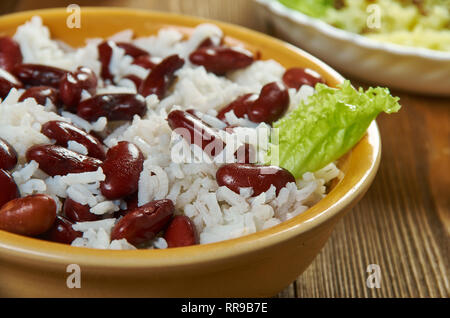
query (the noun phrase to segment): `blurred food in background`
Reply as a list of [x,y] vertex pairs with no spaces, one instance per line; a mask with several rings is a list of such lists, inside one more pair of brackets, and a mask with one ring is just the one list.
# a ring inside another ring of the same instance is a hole
[[[301,12],[312,17],[317,18],[335,27],[366,36],[375,40],[409,46],[420,47],[442,51],[450,51],[450,0],[277,0],[282,4],[290,8]],[[371,15],[376,19],[374,15],[380,13],[380,23],[369,28],[367,22]],[[368,7],[375,4],[379,7]]]

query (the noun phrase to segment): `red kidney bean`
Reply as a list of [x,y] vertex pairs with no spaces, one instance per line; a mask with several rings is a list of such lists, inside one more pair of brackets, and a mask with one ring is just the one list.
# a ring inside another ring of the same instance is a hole
[[125,42],[117,42],[116,45],[120,48],[124,49],[126,55],[128,55],[134,58],[136,58],[140,56],[149,56],[149,53],[133,44]]
[[214,47],[215,45],[211,38],[207,37],[209,38],[207,38],[200,43],[196,49],[211,47]]
[[99,140],[91,135],[87,133],[83,130],[73,125],[63,121],[50,121],[42,125],[41,132],[49,138],[56,140],[56,144],[65,147],[67,147],[69,140],[75,141],[83,145],[87,148],[88,156],[102,160],[104,160],[106,155],[103,146]]
[[198,235],[195,226],[189,217],[182,215],[178,215],[173,217],[166,230],[165,229],[164,238],[167,243],[169,248],[176,247],[180,247],[193,245],[198,244]]
[[171,129],[180,134],[189,144],[195,144],[203,149],[209,156],[214,157],[224,149],[225,144],[218,133],[213,129],[202,121],[197,117],[187,112],[179,110],[173,110],[168,115],[168,122]]
[[15,67],[13,73],[20,81],[26,85],[31,86],[49,86],[54,88],[58,88],[61,80],[68,71],[54,67],[45,65],[33,64],[20,64]]
[[130,212],[118,221],[114,227],[111,234],[111,240],[126,239],[131,244],[136,245],[147,242],[155,237],[157,233],[163,229],[173,216],[174,210],[174,205],[172,201],[167,199],[165,200],[159,200],[150,202]]
[[10,73],[2,69],[0,69],[0,98],[5,98],[9,93],[12,88],[22,88],[23,86],[21,82],[14,76]]
[[282,117],[287,110],[289,106],[289,96],[288,91],[284,85],[276,82],[272,82],[267,84],[263,86],[259,95],[258,99],[251,104],[248,109],[248,116],[250,120],[257,123],[262,122],[270,124],[275,121]]
[[175,78],[174,73],[184,65],[184,60],[177,55],[173,55],[166,58],[157,65],[152,70],[142,83],[139,89],[139,93],[145,96],[153,94],[157,95],[159,99],[163,98],[167,90],[173,82]]
[[137,90],[139,88],[143,81],[144,80],[139,77],[133,74],[128,74],[130,75],[126,75],[124,78],[131,80],[134,84]]
[[222,36],[220,39],[218,44],[214,43],[213,39],[209,37],[208,37],[200,43],[196,49],[212,47],[216,47],[222,45],[224,40]]
[[[168,118],[168,122],[171,129],[181,135],[189,144],[195,144],[203,149],[204,152],[209,156],[213,158],[220,153],[225,148],[226,144],[216,130],[215,130],[201,120],[198,115],[198,111],[192,109],[186,110],[188,111],[175,110],[169,113]],[[237,149],[234,155],[238,162],[249,163],[254,162],[255,158],[255,152],[253,146],[246,144]]]
[[221,186],[225,186],[237,193],[239,193],[241,188],[252,187],[254,191],[253,196],[256,196],[263,192],[267,191],[271,185],[275,186],[277,194],[287,183],[296,181],[294,177],[288,170],[275,166],[269,166],[246,164],[234,163],[232,164],[226,164],[219,168],[216,174],[216,179],[220,187]]
[[233,110],[235,115],[239,118],[243,118],[245,114],[247,114],[249,108],[258,97],[258,96],[259,95],[250,93],[241,96],[236,99],[224,108],[220,110],[217,116],[220,120],[225,120],[225,114]]
[[156,64],[151,61],[149,56],[147,55],[142,55],[135,58],[132,63],[141,67],[148,70],[153,70],[156,66]]
[[48,98],[55,106],[59,106],[60,103],[58,91],[54,88],[47,86],[34,86],[36,87],[31,87],[26,90],[21,96],[18,101],[23,101],[28,98],[34,98],[39,105],[41,105],[45,106]]
[[14,168],[16,165],[18,160],[17,153],[13,147],[6,141],[4,139],[0,138],[0,169],[10,170]]
[[111,41],[105,41],[101,43],[97,46],[99,58],[101,65],[101,74],[100,74],[102,79],[107,81],[111,81],[113,80],[113,76],[110,71],[109,66],[111,60],[112,54],[112,50],[113,52],[112,46],[115,46],[115,43]]
[[201,120],[202,116],[202,113],[199,111],[195,109],[189,108],[191,109],[187,109],[186,112]]
[[89,205],[84,205],[79,203],[75,201],[70,198],[67,198],[64,203],[63,210],[64,215],[72,222],[78,222],[95,221],[100,219],[100,216],[94,214],[90,212],[90,208]]
[[304,85],[308,85],[314,87],[318,83],[325,83],[322,77],[316,72],[310,69],[306,68],[291,68],[286,70],[283,76],[283,81],[288,87],[298,89]]
[[94,72],[90,69],[86,67],[78,67],[76,71],[72,72],[69,72],[63,77],[59,86],[60,93],[60,97],[65,106],[66,109],[76,113],[77,107],[80,102],[83,90],[85,90],[94,96],[97,86],[97,77]]
[[9,72],[13,70],[15,66],[21,63],[23,58],[21,52],[20,47],[12,38],[7,36],[2,36],[4,37],[0,37],[0,68],[1,68]]
[[90,157],[82,155],[57,145],[37,145],[27,149],[26,157],[28,161],[34,160],[39,164],[39,168],[50,176],[61,175],[65,175],[71,173],[79,173],[92,171],[96,171],[100,167],[102,163],[100,160]]
[[72,228],[73,222],[63,217],[58,215],[52,227],[44,234],[44,238],[47,240],[64,244],[71,244],[73,240],[77,238],[82,236],[82,232],[77,231]]
[[89,121],[94,121],[103,116],[112,121],[117,120],[132,120],[135,115],[144,116],[147,110],[145,99],[141,95],[135,94],[104,94],[102,95],[98,95],[83,101],[78,105],[77,115]]
[[35,195],[31,195],[23,198],[18,198],[8,202],[0,208],[0,230],[3,230],[14,233],[29,236],[36,236],[45,233],[54,223],[56,216],[57,207],[55,201],[50,196],[42,194]]
[[190,61],[194,64],[204,66],[207,71],[220,75],[224,75],[226,72],[239,69],[244,68],[253,63],[254,59],[250,54],[236,49],[234,48],[221,46],[219,47],[205,47],[198,49],[190,54]]
[[238,118],[242,118],[247,114],[250,120],[254,122],[265,122],[270,124],[282,117],[289,107],[289,95],[287,89],[280,83],[272,82],[263,86],[259,95],[253,94],[247,94],[239,97],[231,103],[219,111],[217,118],[225,121],[225,114],[232,110]]
[[0,169],[0,207],[1,207],[8,202],[19,197],[20,195],[18,188],[14,180],[10,174],[5,170],[4,169]]
[[129,142],[121,141],[115,146],[109,149],[106,155],[106,158],[102,165],[102,169],[106,177],[104,182],[100,184],[101,193],[108,199],[113,200],[121,198],[132,194],[138,190],[138,182],[143,166],[144,156],[138,147]]

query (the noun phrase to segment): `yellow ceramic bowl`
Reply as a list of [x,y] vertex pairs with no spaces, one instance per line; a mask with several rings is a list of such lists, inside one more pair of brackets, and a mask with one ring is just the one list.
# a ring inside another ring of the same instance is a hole
[[[0,231],[0,296],[34,297],[223,297],[272,296],[284,288],[305,270],[327,241],[336,223],[362,196],[368,188],[374,177],[379,164],[381,150],[379,133],[375,121],[369,128],[366,136],[341,160],[339,165],[346,175],[324,199],[304,213],[272,228],[239,238],[216,243],[163,250],[114,251],[80,248],[34,239]],[[34,15],[40,15],[55,37],[73,45],[81,45],[86,38],[105,37],[126,28],[132,28],[138,36],[153,34],[163,26],[174,25],[189,33],[189,29],[206,21],[197,18],[137,10],[102,8],[82,8],[81,29],[70,29],[65,26],[68,14],[65,9],[56,9],[26,12],[0,17],[0,34],[13,34],[16,28]],[[310,55],[290,45],[262,34],[239,27],[209,20],[218,25],[228,37],[228,42],[239,41],[252,51],[260,51],[263,59],[274,58],[286,67],[296,66],[313,68],[321,74],[332,87],[343,81],[342,77],[329,67]],[[81,288],[68,288],[66,283],[71,273],[66,271],[69,264],[78,264],[81,270]]]

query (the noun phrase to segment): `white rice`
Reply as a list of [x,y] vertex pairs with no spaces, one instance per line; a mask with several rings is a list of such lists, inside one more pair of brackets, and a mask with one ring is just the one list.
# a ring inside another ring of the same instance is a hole
[[168,247],[168,245],[165,239],[161,237],[157,237],[153,242],[153,247],[159,249],[164,249]]
[[[139,177],[138,205],[141,206],[153,200],[170,199],[175,203],[177,214],[184,214],[192,219],[200,236],[200,243],[210,243],[242,236],[271,227],[302,213],[326,195],[326,183],[342,174],[334,163],[316,172],[305,173],[296,183],[289,183],[276,195],[275,186],[253,198],[253,188],[244,189],[238,194],[225,187],[219,187],[215,179],[215,174],[220,165],[218,158],[229,158],[239,146],[246,142],[255,147],[258,161],[262,161],[270,145],[270,127],[265,124],[255,124],[244,118],[237,118],[232,111],[225,115],[228,124],[241,126],[228,133],[222,132],[223,136],[235,140],[235,144],[228,142],[222,156],[217,156],[215,163],[186,163],[184,159],[196,155],[202,158],[203,152],[189,145],[179,136],[173,134],[166,120],[168,112],[174,109],[185,109],[194,108],[200,111],[202,119],[213,127],[224,128],[226,124],[216,118],[217,111],[241,95],[248,93],[259,93],[263,85],[273,81],[280,81],[285,69],[276,60],[257,61],[247,68],[233,72],[224,77],[207,72],[203,67],[193,66],[187,58],[185,65],[175,73],[178,78],[165,99],[160,100],[154,95],[146,97],[148,112],[143,118],[136,115],[131,122],[112,125],[103,117],[92,123],[64,110],[61,115],[55,114],[53,105],[41,106],[33,99],[17,102],[23,90],[13,89],[0,105],[0,137],[14,146],[19,156],[19,164],[12,174],[22,194],[47,193],[56,199],[60,213],[62,199],[70,198],[79,203],[89,205],[91,213],[102,216],[102,221],[76,223],[73,228],[84,235],[74,240],[71,245],[105,249],[136,249],[124,239],[111,241],[110,233],[117,220],[112,217],[114,212],[124,208],[126,204],[123,200],[109,201],[102,196],[99,187],[105,176],[101,169],[91,172],[50,177],[41,171],[35,161],[26,163],[25,153],[30,146],[53,142],[40,132],[42,125],[51,120],[65,120],[89,132],[94,131],[105,136],[104,145],[111,148],[122,140],[132,142],[140,148],[145,158],[144,167]],[[90,67],[98,76],[100,72],[97,49],[101,39],[88,39],[85,46],[77,49],[71,49],[51,39],[49,32],[38,16],[18,28],[14,38],[19,44],[26,63],[44,64],[72,70],[80,66]],[[184,41],[181,32],[171,28],[163,29],[155,36],[132,39],[132,31],[126,30],[110,37],[115,40],[130,42],[149,52],[155,62],[176,53],[185,58],[203,41],[209,37],[218,44],[223,32],[215,25],[205,24],[197,27],[189,39]],[[133,64],[130,56],[125,55],[123,49],[114,46],[110,70],[119,85],[105,87],[100,80],[98,93],[136,92],[135,84],[121,77],[132,74],[144,79],[149,71]],[[314,93],[314,88],[304,85],[300,90],[289,89],[290,109],[296,108],[299,102]],[[87,148],[75,141],[69,141],[68,148],[81,154],[87,154]],[[160,236],[148,244],[150,248],[167,248],[167,242]],[[181,150],[180,161],[175,161],[171,155],[174,149]],[[84,91],[81,99],[89,98],[90,94]],[[247,138],[253,134],[255,138]]]
[[71,150],[80,154],[87,155],[88,153],[88,152],[87,148],[83,145],[75,141],[71,140],[69,141],[68,142],[67,149]]
[[108,213],[112,213],[117,211],[120,210],[120,204],[118,204],[112,201],[104,201],[97,204],[93,207],[90,210],[90,212],[96,215],[103,215]]

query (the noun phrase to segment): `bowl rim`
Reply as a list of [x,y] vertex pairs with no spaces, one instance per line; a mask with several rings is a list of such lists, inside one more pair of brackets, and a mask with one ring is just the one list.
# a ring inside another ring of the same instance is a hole
[[333,38],[337,40],[350,42],[361,47],[372,50],[388,52],[392,54],[407,57],[415,57],[442,62],[450,61],[450,52],[434,50],[422,47],[415,47],[397,44],[395,43],[377,41],[371,38],[345,30],[337,28],[317,18],[311,17],[305,14],[285,6],[276,0],[254,0],[259,4],[267,8],[273,12],[298,24],[312,27],[322,34]]
[[[306,212],[270,228],[251,234],[228,240],[212,243],[179,248],[144,250],[106,250],[78,247],[40,240],[11,233],[0,230],[0,255],[5,255],[13,259],[20,259],[27,262],[34,261],[61,265],[76,264],[84,266],[121,269],[126,268],[151,268],[169,269],[174,267],[189,266],[196,264],[216,262],[274,246],[317,227],[336,216],[364,194],[375,177],[381,159],[381,142],[377,123],[373,121],[367,131],[366,138],[372,150],[368,167],[347,193],[328,206],[326,201],[331,201],[330,194],[323,198],[319,203],[308,209],[309,217],[305,219]],[[310,54],[292,45],[259,32],[247,29],[243,27],[213,20],[170,13],[163,13],[149,10],[107,7],[82,7],[83,13],[116,15],[142,14],[152,17],[172,19],[176,18],[182,27],[186,23],[212,23],[218,26],[228,35],[239,40],[241,35],[245,34],[258,41],[282,47],[283,50],[289,50],[300,58],[311,61],[324,72],[341,82],[345,79],[329,66]],[[5,19],[14,20],[27,20],[35,15],[54,15],[67,14],[65,8],[46,9],[20,12],[0,17],[0,28]],[[248,41],[242,40],[243,44]]]

